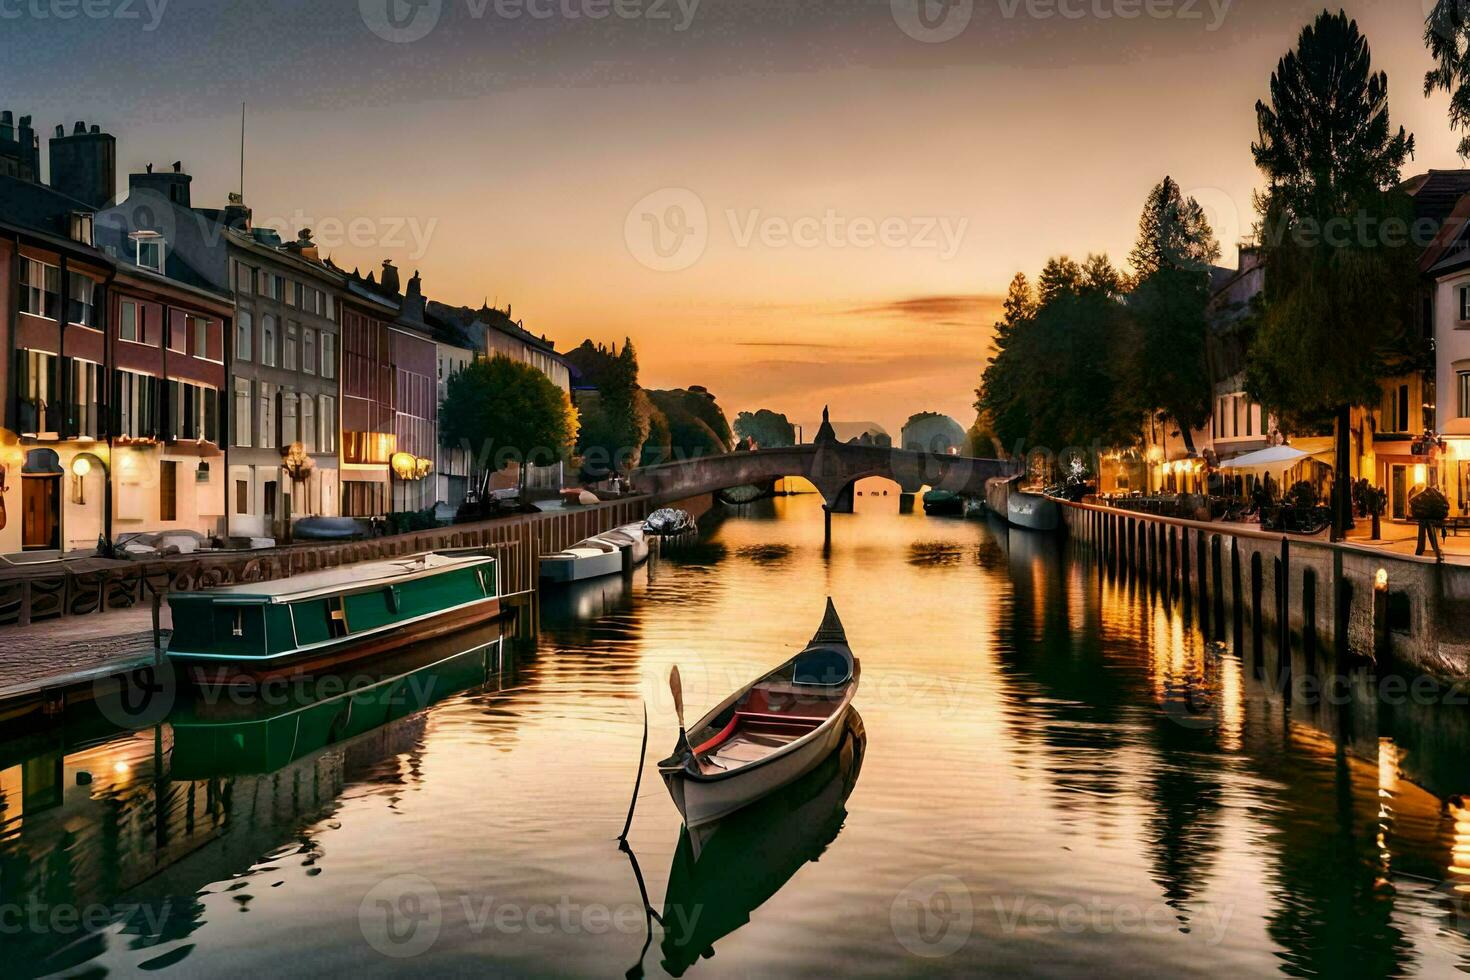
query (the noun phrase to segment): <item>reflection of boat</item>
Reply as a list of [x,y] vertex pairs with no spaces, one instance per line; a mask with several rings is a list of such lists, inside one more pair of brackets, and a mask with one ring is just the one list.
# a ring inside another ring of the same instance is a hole
[[926,514],[933,515],[961,515],[964,510],[964,499],[960,494],[945,490],[931,490],[923,496],[923,506]]
[[379,654],[467,628],[497,617],[500,609],[497,559],[482,552],[429,553],[406,559],[349,566],[282,579],[168,596],[175,628],[167,649],[170,660],[185,666],[196,681],[209,684],[239,683],[329,669],[345,661]]
[[374,664],[373,673],[354,678],[329,675],[280,689],[268,704],[262,699],[211,698],[186,705],[170,720],[174,738],[171,771],[173,778],[186,780],[228,775],[271,773],[307,755],[403,718],[460,692],[482,684],[500,668],[501,642],[498,627],[493,626],[427,645]]
[[862,720],[856,711],[851,711],[839,746],[810,773],[756,804],[700,831],[681,830],[670,875],[663,911],[662,967],[672,976],[679,977],[700,958],[713,955],[714,944],[750,922],[751,913],[777,893],[806,863],[817,860],[841,831],[846,815],[845,804],[859,777],[866,741]]
[[1010,491],[1007,501],[1007,517],[1011,524],[1023,528],[1039,531],[1054,531],[1058,529],[1061,519],[1060,508],[1055,500],[1038,491],[1029,490],[1013,487]]
[[622,573],[626,551],[633,565],[640,564],[648,558],[649,547],[642,524],[630,524],[584,540],[561,552],[545,556],[540,561],[540,574],[543,579],[555,582],[575,582]]
[[833,604],[829,598],[824,620],[808,647],[785,664],[728,698],[689,729],[689,742],[660,764],[660,771],[687,826],[695,829],[735,812],[809,772],[839,744],[861,673]]

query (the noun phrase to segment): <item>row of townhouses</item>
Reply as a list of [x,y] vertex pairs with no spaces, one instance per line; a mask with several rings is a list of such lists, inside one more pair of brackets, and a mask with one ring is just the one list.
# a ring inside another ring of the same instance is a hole
[[[1445,492],[1455,515],[1470,515],[1470,170],[1429,172],[1412,178],[1403,185],[1414,200],[1418,233],[1433,241],[1421,241],[1419,300],[1413,325],[1433,350],[1432,365],[1381,381],[1380,403],[1353,411],[1350,430],[1352,474],[1388,492],[1387,514],[1390,519],[1405,520],[1410,498],[1428,486]],[[1206,426],[1189,434],[1193,453],[1180,432],[1156,425],[1143,450],[1148,460],[1147,488],[1122,486],[1117,489],[1203,491],[1210,470],[1229,474],[1231,462],[1284,443],[1307,455],[1285,478],[1327,480],[1336,455],[1333,435],[1282,432],[1275,418],[1247,396],[1244,382],[1251,304],[1264,288],[1266,274],[1258,247],[1242,246],[1237,269],[1215,271],[1209,356],[1213,383],[1213,411]]]
[[[0,112],[0,353],[10,361],[0,373],[5,432],[0,440],[0,555],[68,553],[126,540],[129,534],[177,531],[258,544],[288,535],[294,522],[308,516],[382,517],[394,512],[457,507],[472,486],[515,486],[517,472],[477,473],[484,454],[439,446],[438,413],[449,377],[476,358],[500,354],[533,365],[569,391],[569,370],[550,341],[532,334],[502,310],[457,308],[426,300],[417,272],[405,285],[391,261],[366,276],[337,267],[304,229],[284,238],[279,229],[257,227],[239,194],[220,209],[196,207],[183,165],[129,175],[125,195],[117,192],[116,139],[96,126],[58,127],[49,142],[49,175],[42,172],[40,138],[29,120]],[[560,467],[544,467],[527,474],[531,486],[560,487]]]

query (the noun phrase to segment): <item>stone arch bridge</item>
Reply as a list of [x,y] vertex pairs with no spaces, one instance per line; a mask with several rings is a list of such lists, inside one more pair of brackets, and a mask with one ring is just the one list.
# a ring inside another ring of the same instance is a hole
[[818,489],[831,513],[852,513],[856,481],[871,477],[884,477],[897,483],[905,493],[916,493],[925,486],[983,497],[987,480],[1015,473],[1014,465],[1005,461],[932,454],[859,444],[846,444],[820,436],[816,443],[786,448],[733,453],[645,467],[632,471],[633,486],[663,503],[746,485],[764,486],[784,477],[804,477]]

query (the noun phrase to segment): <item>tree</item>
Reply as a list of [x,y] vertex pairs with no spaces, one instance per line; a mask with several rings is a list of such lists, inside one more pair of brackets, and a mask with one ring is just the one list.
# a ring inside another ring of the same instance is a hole
[[1208,271],[1219,259],[1221,250],[1202,207],[1192,198],[1184,198],[1178,185],[1168,175],[1150,193],[1140,218],[1138,239],[1130,255],[1135,284],[1164,269],[1180,269],[1192,271]]
[[694,386],[688,389],[647,392],[652,404],[664,416],[668,439],[668,455],[657,462],[729,453],[733,440],[733,435],[725,416],[713,396],[704,387]]
[[758,448],[766,449],[790,447],[796,445],[796,430],[786,415],[763,409],[753,413],[743,412],[738,415],[734,424],[734,432],[741,440],[752,439]]
[[990,419],[990,428],[1004,446],[1020,446],[1029,435],[1026,403],[1024,347],[1027,327],[1035,317],[1037,306],[1036,297],[1025,275],[1019,272],[1012,280],[1004,303],[1002,320],[995,324],[992,345],[993,353],[983,373],[975,405],[978,414]]
[[1079,264],[1065,257],[1050,260],[1042,271],[1035,300],[1023,275],[1013,280],[1005,305],[1005,319],[995,327],[995,352],[983,376],[976,408],[992,423],[996,435],[1007,445],[1020,447],[1028,443],[1054,451],[1095,442],[1112,445],[1137,438],[1139,412],[1121,410],[1124,405],[1120,352],[1127,309],[1119,302],[1123,280],[1106,256],[1096,255]]
[[1416,355],[1409,327],[1416,258],[1406,239],[1380,233],[1390,219],[1412,225],[1412,203],[1397,187],[1402,165],[1414,149],[1413,137],[1390,125],[1386,74],[1372,72],[1369,44],[1346,14],[1324,13],[1302,31],[1297,48],[1282,58],[1271,80],[1271,106],[1257,102],[1260,139],[1253,147],[1254,158],[1270,184],[1261,201],[1267,282],[1260,320],[1248,357],[1246,388],[1251,396],[1286,420],[1335,415],[1337,432],[1334,531],[1339,537],[1350,524],[1350,428],[1352,407],[1377,401],[1379,380]]
[[[1438,91],[1449,93],[1451,98],[1449,112],[1452,128],[1459,130],[1470,129],[1470,5],[1463,0],[1437,0],[1426,18],[1424,41],[1436,66],[1426,74],[1424,89],[1426,97]],[[1459,143],[1458,153],[1462,157],[1470,156],[1470,134]]]
[[[447,448],[481,448],[481,460],[496,460],[495,470],[513,461],[531,465],[547,465],[568,459],[578,431],[578,415],[567,394],[539,370],[497,354],[493,359],[474,361],[449,379],[441,412],[440,441]],[[520,473],[523,488],[526,470],[523,464]]]
[[640,458],[643,444],[648,434],[647,419],[641,411],[637,356],[631,341],[626,339],[622,352],[607,354],[599,349],[588,357],[589,340],[576,352],[584,356],[578,367],[586,380],[595,376],[597,391],[582,398],[582,426],[576,450],[583,459],[584,473],[595,478],[611,473],[616,474],[628,469]]
[[1210,270],[1221,252],[1202,209],[1195,200],[1184,198],[1175,182],[1168,176],[1150,193],[1140,219],[1139,237],[1129,259],[1134,267],[1133,287],[1128,299],[1132,339],[1128,346],[1128,397],[1155,421],[1177,423],[1189,453],[1195,453],[1192,432],[1207,423],[1213,403],[1206,349]]

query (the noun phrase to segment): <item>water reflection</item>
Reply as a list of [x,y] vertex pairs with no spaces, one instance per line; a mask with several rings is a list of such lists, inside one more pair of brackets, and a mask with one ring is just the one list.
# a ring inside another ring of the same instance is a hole
[[821,765],[794,783],[717,824],[692,832],[681,828],[660,920],[663,930],[662,969],[679,978],[700,959],[713,959],[717,942],[749,923],[753,912],[773,896],[807,863],[818,860],[840,833],[846,816],[845,804],[856,783],[867,743],[861,716],[852,711],[842,743]]
[[[1443,975],[1470,970],[1469,710],[1447,693],[1395,695],[1389,673],[1346,672],[1330,697],[1306,685],[1335,679],[1335,665],[1205,611],[1222,645],[1200,635],[1197,602],[1103,565],[1084,547],[981,522],[936,522],[869,493],[853,515],[834,515],[827,553],[819,500],[795,497],[752,505],[635,573],[543,596],[538,637],[498,658],[418,653],[358,685],[251,712],[229,704],[190,707],[155,729],[120,733],[95,718],[0,742],[0,913],[99,909],[104,918],[85,927],[43,921],[3,938],[6,972],[389,973],[405,966],[366,941],[358,910],[372,889],[407,874],[430,880],[442,904],[438,938],[407,967],[444,973],[604,976],[633,964],[648,941],[647,971],[729,975],[1165,973],[1264,975]],[[655,760],[676,726],[664,679],[677,661],[695,714],[809,639],[813,603],[835,595],[865,672],[857,704],[873,737],[850,775],[773,805],[782,812],[694,847],[659,785],[645,780],[630,838],[663,916],[694,901],[710,916],[682,933],[653,921],[614,843],[629,805],[647,703]],[[894,934],[893,904],[913,883],[939,874],[961,883],[975,910],[963,945],[943,960],[922,960]],[[572,924],[545,931],[499,927],[485,913],[572,908]],[[1099,907],[1119,916],[1064,930],[1048,914]],[[444,680],[417,688],[420,669]]]

